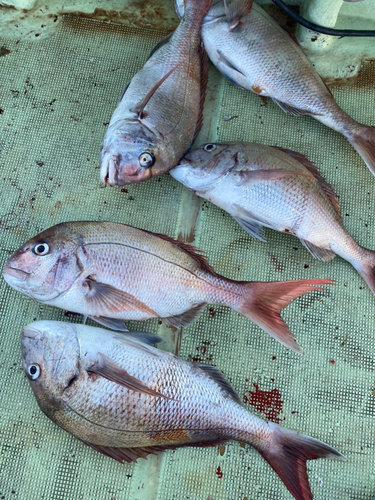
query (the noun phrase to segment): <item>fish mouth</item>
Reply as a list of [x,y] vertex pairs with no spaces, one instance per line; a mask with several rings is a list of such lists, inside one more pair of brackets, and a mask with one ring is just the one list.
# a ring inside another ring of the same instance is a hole
[[4,278],[6,277],[4,276],[9,276],[16,279],[24,282],[31,273],[29,273],[20,269],[16,268],[13,267],[8,264],[7,263],[3,270]]
[[117,176],[118,160],[118,156],[111,155],[110,157],[105,158],[102,162],[100,172],[100,177],[102,186],[107,186],[105,185],[113,186],[117,185]]

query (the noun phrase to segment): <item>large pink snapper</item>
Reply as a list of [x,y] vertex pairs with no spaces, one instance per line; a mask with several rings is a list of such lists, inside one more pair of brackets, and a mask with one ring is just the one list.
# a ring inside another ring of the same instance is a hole
[[[361,156],[369,169],[375,176],[375,128],[358,123],[343,111],[336,103],[331,93],[294,38],[259,6],[254,4],[250,12],[251,0],[231,0],[226,10],[223,1],[214,2],[202,24],[202,36],[205,48],[213,64],[230,80],[240,87],[250,90],[262,97],[269,97],[285,111],[294,115],[309,115],[336,131],[344,135]],[[182,15],[184,8],[184,0],[175,0],[177,14]]]
[[160,42],[157,48],[142,68],[131,80],[126,87],[111,118],[101,149],[100,166],[100,175],[102,182],[111,185],[121,185],[144,181],[167,171],[174,166],[190,147],[202,124],[202,113],[208,73],[207,57],[201,45],[200,29],[202,20],[210,5],[212,0],[187,0],[186,11],[178,27],[171,37]]
[[263,241],[263,227],[267,227],[297,236],[314,257],[326,261],[338,255],[349,262],[357,270],[375,295],[375,251],[369,250],[357,244],[344,228],[338,201],[332,187],[327,183],[314,166],[304,155],[289,150],[253,143],[235,142],[224,144],[207,144],[187,154],[176,168],[169,172],[172,176],[200,196],[210,201],[228,212],[251,235]]
[[286,346],[298,352],[302,350],[280,316],[280,311],[294,299],[332,281],[323,279],[276,282],[242,282],[231,280],[217,274],[200,253],[195,248],[167,237],[125,225],[106,222],[66,222],[50,228],[25,243],[8,261],[4,269],[4,279],[15,289],[41,302],[91,317],[98,322],[115,329],[125,329],[121,320],[145,320],[151,318],[159,318],[176,327],[185,327],[198,317],[207,303],[227,305],[255,323]]
[[210,366],[193,364],[182,360],[170,353],[156,349],[149,345],[162,340],[154,335],[144,334],[118,334],[97,328],[52,321],[38,321],[25,327],[21,338],[23,367],[41,410],[55,423],[96,450],[120,462],[129,462],[156,452],[181,446],[214,446],[229,440],[241,441],[253,446],[278,474],[296,500],[312,500],[306,468],[306,461],[320,458],[345,459],[339,452],[324,443],[305,435],[262,420],[244,409],[238,396],[219,370]]

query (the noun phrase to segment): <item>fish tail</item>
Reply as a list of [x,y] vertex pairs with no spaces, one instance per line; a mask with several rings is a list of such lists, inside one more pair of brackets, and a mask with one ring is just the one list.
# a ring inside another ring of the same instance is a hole
[[359,154],[362,158],[373,175],[375,175],[375,127],[367,126],[363,125],[358,129],[356,131],[352,136],[348,137],[349,141]]
[[251,282],[244,285],[244,298],[242,302],[239,306],[234,307],[235,310],[248,318],[273,337],[287,347],[299,353],[303,353],[303,349],[299,345],[280,315],[281,310],[296,298],[304,295],[316,290],[322,289],[322,285],[332,284],[334,280],[326,279],[312,279],[310,280],[289,281],[275,282]]
[[357,271],[368,286],[373,294],[375,295],[375,251],[366,249],[362,247],[362,258],[351,262],[353,266]]
[[336,459],[346,461],[346,458],[340,453],[328,445],[318,440],[303,434],[285,428],[271,422],[268,422],[271,432],[271,436],[266,445],[262,444],[256,447],[257,450],[276,472],[294,498],[298,500],[310,500],[313,498],[309,484],[306,466],[306,461],[322,458]]

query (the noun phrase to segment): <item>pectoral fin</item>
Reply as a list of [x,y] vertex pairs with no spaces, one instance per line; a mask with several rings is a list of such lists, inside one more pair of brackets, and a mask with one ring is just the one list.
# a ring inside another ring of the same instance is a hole
[[146,394],[157,397],[161,397],[170,400],[174,399],[166,396],[148,387],[140,380],[132,376],[123,368],[103,353],[98,353],[98,357],[95,363],[86,370],[89,372],[94,373],[125,387],[130,390]]
[[137,114],[139,119],[143,119],[144,110],[147,104],[158,89],[162,84],[176,69],[179,65],[179,64],[173,68],[158,81],[156,82],[146,94],[134,107],[129,110]]
[[138,311],[149,314],[152,318],[158,315],[145,304],[130,294],[122,290],[120,290],[110,285],[96,281],[94,278],[89,276],[82,283],[86,299],[89,303],[95,307],[99,314],[92,318],[99,323],[104,320],[108,322],[106,317],[110,317],[120,312],[134,311]]
[[295,175],[300,176],[310,177],[309,173],[306,173],[295,171],[279,169],[274,170],[264,170],[260,169],[258,170],[250,170],[232,171],[231,175],[236,179],[237,183],[242,185],[251,184],[259,182],[268,181],[278,180],[286,177]]

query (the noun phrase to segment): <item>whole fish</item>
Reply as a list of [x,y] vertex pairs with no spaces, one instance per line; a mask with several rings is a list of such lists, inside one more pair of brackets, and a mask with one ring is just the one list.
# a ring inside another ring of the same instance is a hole
[[[344,135],[361,156],[369,169],[375,176],[375,128],[358,123],[343,111],[336,103],[331,93],[308,59],[295,39],[260,7],[246,0],[232,0],[232,2],[215,2],[202,23],[202,36],[205,48],[210,59],[221,73],[238,86],[252,91],[263,98],[269,97],[285,111],[295,116],[309,115],[336,131]],[[176,10],[180,16],[184,10],[184,0],[175,0]]]
[[23,367],[41,410],[55,423],[96,450],[120,462],[131,462],[156,452],[181,446],[213,446],[231,440],[244,442],[254,447],[277,473],[293,496],[299,500],[312,500],[305,460],[323,458],[346,460],[338,451],[313,438],[260,419],[243,408],[239,397],[220,371],[213,367],[186,362],[172,354],[149,346],[162,339],[150,334],[128,334],[122,335],[92,327],[52,321],[39,321],[24,327],[21,340]]
[[185,156],[177,167],[169,172],[172,176],[200,196],[210,201],[226,211],[252,236],[264,241],[263,226],[297,236],[314,257],[327,262],[338,255],[349,262],[357,271],[375,295],[375,252],[358,245],[344,228],[337,198],[332,188],[319,173],[313,164],[303,155],[286,149],[253,143],[234,142],[225,144],[206,144],[196,149]]
[[195,248],[167,237],[125,225],[107,222],[67,222],[48,229],[27,242],[9,259],[4,269],[4,279],[15,289],[41,302],[88,316],[107,327],[124,330],[122,320],[144,320],[157,317],[176,327],[185,327],[198,317],[207,303],[226,305],[248,318],[285,345],[298,352],[302,350],[280,316],[280,310],[296,298],[333,281],[322,279],[264,283],[260,282],[240,282],[228,279],[217,274],[202,255]]
[[210,6],[212,0],[187,0],[185,13],[178,27],[172,36],[162,40],[144,66],[131,80],[125,88],[111,119],[101,148],[100,173],[102,182],[111,185],[121,185],[144,181],[167,171],[174,166],[190,147],[202,124],[202,113],[208,74],[207,57],[201,45],[200,29],[202,20]]

